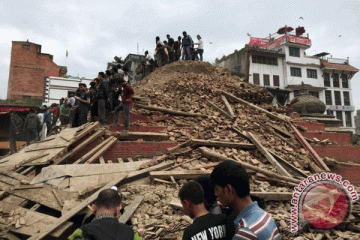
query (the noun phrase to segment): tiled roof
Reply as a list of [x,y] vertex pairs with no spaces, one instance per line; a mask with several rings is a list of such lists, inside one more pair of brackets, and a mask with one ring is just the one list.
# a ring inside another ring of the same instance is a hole
[[358,72],[360,70],[350,65],[344,64],[338,64],[330,63],[326,60],[321,60],[321,68],[330,69],[336,69],[350,71]]

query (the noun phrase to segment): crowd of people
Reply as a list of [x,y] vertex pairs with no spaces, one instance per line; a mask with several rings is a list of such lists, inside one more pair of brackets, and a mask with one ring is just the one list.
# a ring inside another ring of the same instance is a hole
[[[237,162],[228,160],[219,163],[214,169],[210,175],[204,175],[183,185],[178,194],[184,211],[193,221],[189,226],[184,229],[183,240],[201,240],[229,239],[238,240],[243,239],[276,240],[280,240],[280,235],[279,230],[275,222],[270,215],[264,210],[265,206],[265,202],[262,198],[250,195],[250,177],[243,166]],[[117,219],[120,215],[122,195],[118,191],[115,186],[110,189],[106,189],[100,192],[92,208],[95,218],[89,223],[84,225],[78,229],[68,238],[69,240],[92,239],[110,239],[141,240],[139,234],[132,229],[131,226],[119,222]]]

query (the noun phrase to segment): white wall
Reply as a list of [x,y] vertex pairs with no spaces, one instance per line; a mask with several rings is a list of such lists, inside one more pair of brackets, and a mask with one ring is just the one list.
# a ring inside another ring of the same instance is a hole
[[283,61],[281,57],[278,57],[278,65],[272,65],[253,63],[252,60],[252,56],[250,56],[250,65],[249,72],[251,75],[249,78],[249,82],[254,83],[253,76],[254,73],[258,73],[259,75],[260,82],[260,86],[264,86],[264,79],[263,75],[265,74],[270,75],[270,86],[274,88],[274,83],[273,78],[274,74],[279,76],[280,87],[278,87],[282,89],[284,88],[284,84],[283,77],[284,79],[283,68]]

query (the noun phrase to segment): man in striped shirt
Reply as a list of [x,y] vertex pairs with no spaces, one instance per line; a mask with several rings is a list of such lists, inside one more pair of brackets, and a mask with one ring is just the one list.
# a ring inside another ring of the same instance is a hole
[[232,238],[234,240],[242,239],[249,240],[280,240],[280,233],[274,221],[269,214],[259,207],[256,201],[252,202],[250,195],[250,179],[249,175],[240,163],[233,161],[223,161],[215,167],[210,177],[214,186],[215,194],[224,207],[228,207],[236,211],[238,215],[234,221],[235,229],[236,229],[235,234]]

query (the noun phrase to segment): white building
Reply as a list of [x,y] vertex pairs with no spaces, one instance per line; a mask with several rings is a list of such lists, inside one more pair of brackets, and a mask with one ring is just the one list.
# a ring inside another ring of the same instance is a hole
[[326,109],[339,119],[343,121],[342,126],[347,129],[355,131],[354,113],[355,109],[352,102],[351,79],[354,74],[360,70],[349,65],[349,59],[335,59],[333,58],[323,59],[329,53],[322,53],[311,56],[306,55],[305,51],[311,47],[311,39],[307,36],[299,34],[306,30],[298,31],[296,35],[289,33],[294,29],[287,27],[278,30],[282,33],[278,38],[250,38],[250,43],[244,48],[220,59],[215,61],[215,65],[225,67],[240,75],[243,75],[251,83],[268,88],[274,96],[274,102],[283,105],[298,95],[302,83],[309,85],[309,93],[318,98],[327,105]]
[[70,94],[75,94],[76,91],[79,86],[78,84],[81,83],[85,83],[89,89],[90,87],[90,82],[94,80],[93,79],[87,78],[76,79],[66,78],[54,77],[50,77],[45,79],[44,90],[44,95],[43,105],[45,105],[49,106],[53,103],[57,103],[58,104],[61,98],[65,98],[70,96]]

